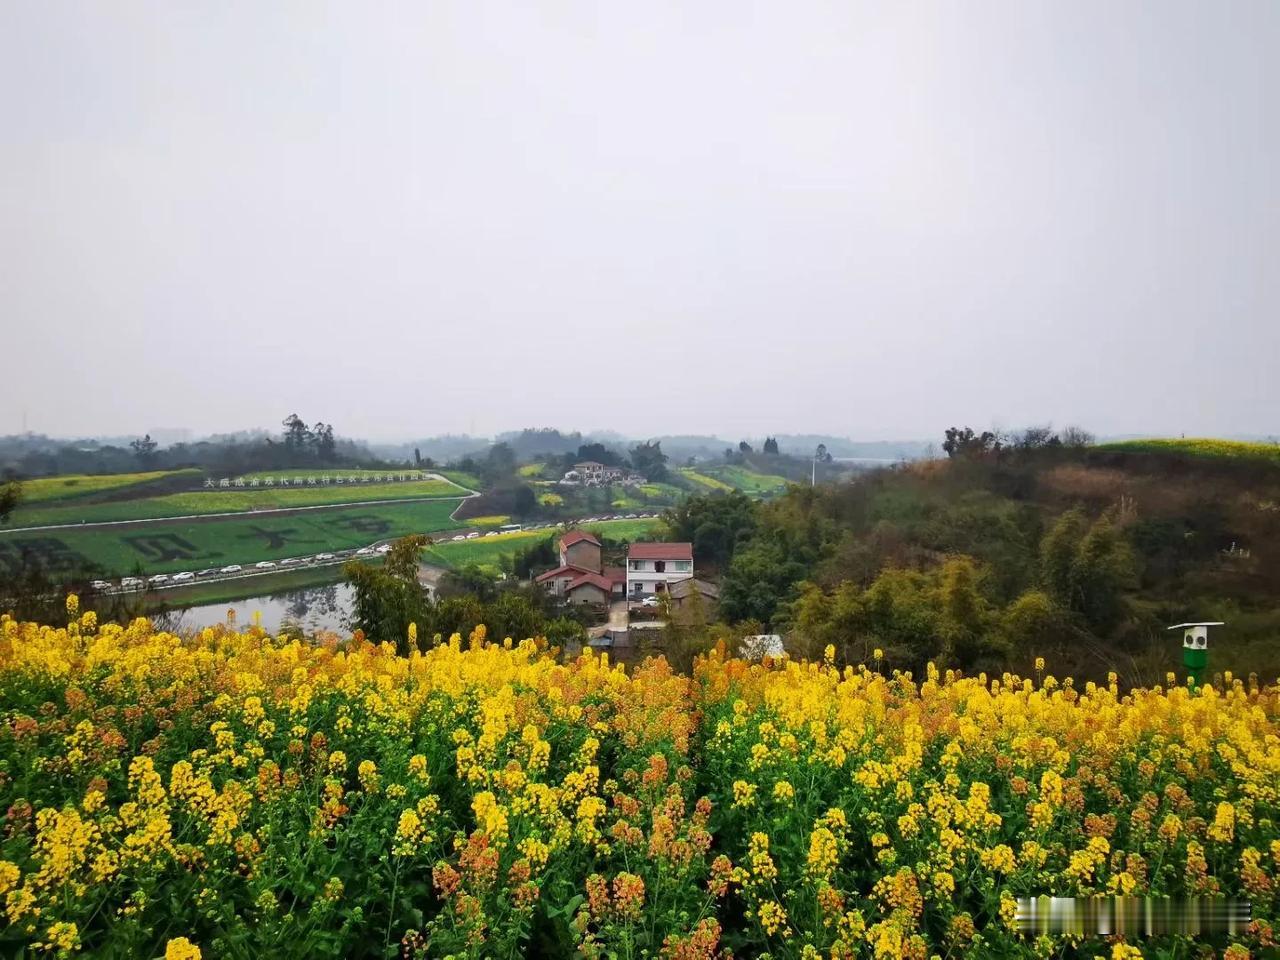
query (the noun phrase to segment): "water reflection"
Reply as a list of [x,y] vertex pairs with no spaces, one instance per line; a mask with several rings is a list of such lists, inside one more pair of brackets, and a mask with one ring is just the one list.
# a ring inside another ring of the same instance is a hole
[[229,611],[234,611],[236,623],[243,626],[251,624],[255,613],[261,613],[261,626],[274,633],[295,625],[308,635],[322,629],[343,634],[349,632],[349,620],[352,604],[352,587],[344,582],[330,585],[291,590],[244,600],[195,606],[169,613],[168,629],[191,630],[226,623]]

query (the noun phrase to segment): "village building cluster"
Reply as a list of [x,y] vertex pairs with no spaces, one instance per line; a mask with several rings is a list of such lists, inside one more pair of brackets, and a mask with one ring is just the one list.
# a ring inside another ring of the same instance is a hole
[[695,591],[710,599],[718,599],[718,590],[712,584],[695,578],[692,543],[633,543],[628,548],[625,568],[603,566],[601,543],[592,533],[573,529],[562,537],[559,544],[559,565],[534,579],[567,602],[605,604],[613,600],[641,601],[648,597],[667,594],[674,603],[682,603]]
[[585,461],[574,465],[572,469],[566,472],[558,483],[563,486],[599,487],[617,483],[630,487],[635,487],[645,483],[645,477],[620,467],[611,467],[595,461]]

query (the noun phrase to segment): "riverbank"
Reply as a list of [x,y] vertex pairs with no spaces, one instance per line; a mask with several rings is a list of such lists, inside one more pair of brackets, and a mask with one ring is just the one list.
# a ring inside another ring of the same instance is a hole
[[[299,569],[250,577],[245,577],[167,589],[149,596],[147,605],[150,612],[168,612],[206,604],[241,601],[291,591],[343,583],[342,563],[320,567]],[[381,559],[375,560],[361,558],[362,562],[381,563]]]

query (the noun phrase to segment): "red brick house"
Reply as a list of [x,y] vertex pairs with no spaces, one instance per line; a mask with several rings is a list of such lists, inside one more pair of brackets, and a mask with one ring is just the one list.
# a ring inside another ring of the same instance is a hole
[[560,566],[536,577],[535,582],[544,586],[557,596],[563,597],[570,603],[606,604],[616,596],[622,597],[627,577],[621,568],[606,568],[602,566],[601,545],[598,539],[589,533],[575,530],[567,533],[561,538],[559,549]]

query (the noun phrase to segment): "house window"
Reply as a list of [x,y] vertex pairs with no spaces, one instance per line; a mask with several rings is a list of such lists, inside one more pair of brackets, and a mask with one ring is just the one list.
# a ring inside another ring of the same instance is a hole
[[675,561],[675,570],[684,572],[690,570],[692,565],[691,561]]
[[638,560],[631,560],[630,563],[630,569],[634,571],[638,571],[643,569],[643,562]]
[[660,573],[665,572],[665,561],[657,560],[659,561],[654,561],[654,571]]

